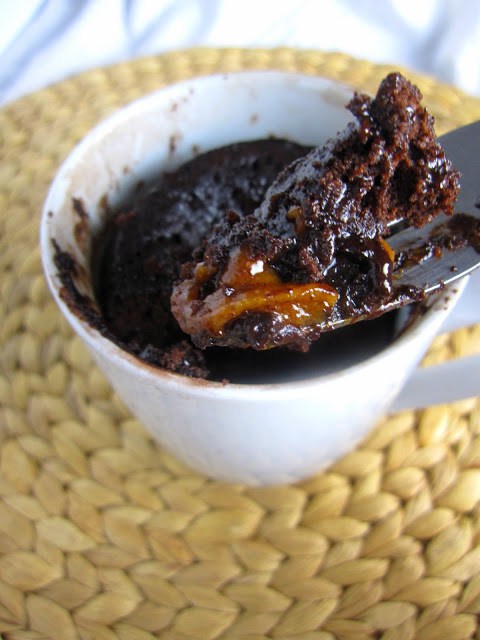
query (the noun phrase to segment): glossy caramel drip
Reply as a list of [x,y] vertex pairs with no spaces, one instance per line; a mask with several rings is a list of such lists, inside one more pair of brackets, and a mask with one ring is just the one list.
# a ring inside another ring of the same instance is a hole
[[[282,282],[276,271],[261,259],[252,258],[239,248],[235,248],[232,252],[227,268],[219,281],[219,285],[214,292],[200,302],[198,298],[200,287],[213,276],[211,269],[202,263],[197,264],[194,278],[181,284],[172,300],[172,306],[183,305],[181,328],[188,333],[203,331],[222,337],[224,326],[246,313],[266,313],[279,315],[284,322],[297,327],[312,325],[322,321],[332,310],[338,298],[338,293],[330,285],[323,283],[311,283],[303,284]],[[186,314],[185,305],[190,309]]]
[[389,259],[392,267],[395,261],[395,254],[393,249],[389,244],[384,238],[380,238],[379,240]]

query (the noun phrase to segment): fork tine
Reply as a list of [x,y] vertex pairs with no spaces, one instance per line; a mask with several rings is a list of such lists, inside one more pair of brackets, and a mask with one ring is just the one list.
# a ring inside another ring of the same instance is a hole
[[456,211],[480,217],[480,120],[448,133],[439,138],[442,147],[455,168],[461,173],[461,189],[456,205]]

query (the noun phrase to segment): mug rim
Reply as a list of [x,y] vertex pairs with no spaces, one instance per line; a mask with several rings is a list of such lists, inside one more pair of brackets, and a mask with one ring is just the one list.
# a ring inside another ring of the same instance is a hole
[[344,93],[347,98],[352,96],[354,89],[343,83],[325,77],[301,73],[269,70],[218,73],[196,77],[170,84],[138,98],[115,111],[95,125],[72,149],[58,168],[49,188],[43,207],[40,225],[40,248],[44,273],[51,292],[62,313],[77,334],[97,352],[104,353],[106,358],[112,359],[123,368],[134,369],[135,373],[146,380],[154,379],[164,386],[196,395],[227,398],[231,396],[244,400],[278,396],[286,392],[293,394],[308,392],[323,384],[357,374],[363,369],[367,370],[383,360],[392,357],[407,344],[416,341],[433,324],[443,319],[455,305],[468,280],[468,275],[427,299],[428,306],[424,313],[418,315],[411,324],[383,348],[355,363],[336,371],[316,374],[299,380],[265,383],[226,383],[196,378],[173,372],[146,362],[108,338],[84,319],[76,315],[61,298],[58,272],[53,259],[53,236],[48,232],[57,207],[52,206],[59,190],[64,196],[67,189],[69,172],[90,148],[94,148],[110,131],[143,111],[151,109],[160,98],[167,99],[171,93],[200,84],[206,84],[220,80],[264,78],[310,82],[317,87],[330,87],[338,93]]

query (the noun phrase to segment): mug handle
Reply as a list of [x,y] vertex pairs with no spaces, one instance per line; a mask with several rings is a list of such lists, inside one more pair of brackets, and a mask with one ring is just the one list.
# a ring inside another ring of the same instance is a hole
[[[432,405],[448,403],[471,397],[480,396],[480,353],[424,368],[417,368],[409,378],[390,408],[391,413],[403,410],[424,408]],[[480,323],[480,270],[471,276],[468,283],[457,304],[440,328],[440,332],[450,332],[462,327]]]

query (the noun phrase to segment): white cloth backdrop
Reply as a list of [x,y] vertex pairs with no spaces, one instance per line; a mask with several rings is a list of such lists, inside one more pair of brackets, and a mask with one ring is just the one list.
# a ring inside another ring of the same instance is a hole
[[378,62],[398,63],[419,71],[427,72],[446,82],[454,84],[473,94],[480,94],[480,0],[0,0],[0,104],[82,70],[139,56],[198,45],[256,47],[288,46],[337,51]]

